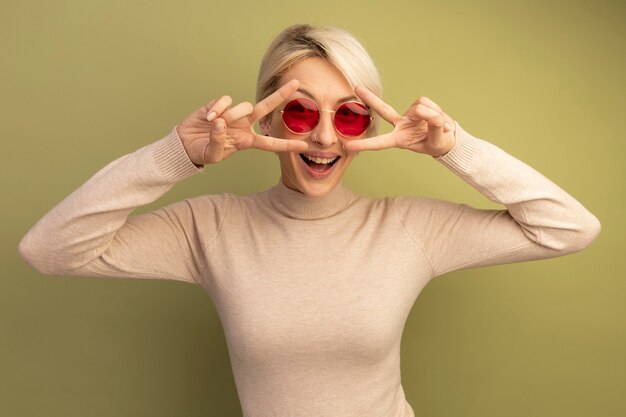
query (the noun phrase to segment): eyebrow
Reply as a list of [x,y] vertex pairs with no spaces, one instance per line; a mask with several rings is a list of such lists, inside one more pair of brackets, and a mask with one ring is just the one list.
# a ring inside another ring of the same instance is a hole
[[[354,95],[350,95],[350,96],[345,97],[336,101],[337,104],[346,102],[351,101],[361,101],[358,97]],[[298,88],[296,91],[301,93],[314,100],[315,100],[315,97],[311,93],[306,90],[302,88]]]

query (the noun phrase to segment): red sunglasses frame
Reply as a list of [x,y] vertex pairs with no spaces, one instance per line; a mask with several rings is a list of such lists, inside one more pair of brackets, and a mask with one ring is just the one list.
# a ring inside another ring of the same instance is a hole
[[[289,131],[295,134],[304,135],[310,133],[319,123],[322,112],[333,113],[333,126],[339,135],[348,138],[354,138],[359,136],[366,132],[369,128],[373,119],[369,108],[361,102],[353,100],[340,103],[335,110],[320,109],[319,105],[312,99],[307,97],[298,97],[286,103],[285,108],[294,102],[304,100],[313,103],[318,112],[318,117],[315,123],[309,130],[302,132],[296,132],[290,128],[285,120],[284,113],[284,109],[280,111],[284,125]],[[364,130],[360,133],[356,135],[347,135],[341,132],[338,128],[335,120],[335,116],[337,112],[341,107],[350,104],[355,104],[367,111],[369,118]]]

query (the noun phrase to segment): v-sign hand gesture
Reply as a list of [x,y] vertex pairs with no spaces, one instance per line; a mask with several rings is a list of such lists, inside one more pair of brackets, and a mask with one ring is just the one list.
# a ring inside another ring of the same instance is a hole
[[355,90],[357,96],[384,119],[395,127],[392,132],[374,137],[356,140],[348,140],[344,142],[345,149],[350,151],[377,150],[392,148],[398,148],[407,149],[435,157],[443,155],[453,148],[455,144],[455,121],[449,116],[435,103],[426,97],[420,97],[401,117],[395,109],[378,97],[368,89],[359,85]]
[[254,123],[272,111],[297,90],[299,84],[295,79],[284,85],[271,95],[254,105],[248,102],[242,102],[231,108],[232,100],[228,95],[211,101],[188,116],[177,128],[178,134],[189,157],[194,164],[201,165],[222,161],[237,151],[252,148],[273,152],[305,152],[308,148],[307,143],[301,140],[292,140],[275,138],[257,134],[253,128]]

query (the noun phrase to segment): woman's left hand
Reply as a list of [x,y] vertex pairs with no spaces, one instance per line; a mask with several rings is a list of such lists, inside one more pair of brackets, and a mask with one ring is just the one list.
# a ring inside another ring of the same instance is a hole
[[378,150],[392,148],[398,148],[407,149],[436,157],[443,155],[453,148],[455,144],[455,121],[449,116],[435,103],[427,97],[420,97],[401,117],[395,109],[378,97],[368,89],[359,85],[355,90],[358,97],[384,119],[394,126],[393,132],[369,138],[344,141],[344,146],[347,151]]

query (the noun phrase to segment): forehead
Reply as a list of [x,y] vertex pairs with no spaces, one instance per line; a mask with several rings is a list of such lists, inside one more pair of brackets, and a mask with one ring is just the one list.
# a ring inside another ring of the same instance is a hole
[[[279,85],[283,85],[293,79],[297,79],[300,84],[300,89],[305,91],[312,96],[312,98],[321,103],[336,103],[354,95],[353,90],[348,82],[341,72],[331,63],[320,58],[308,58],[292,66],[281,78]],[[293,96],[302,95],[302,92],[296,92]]]

